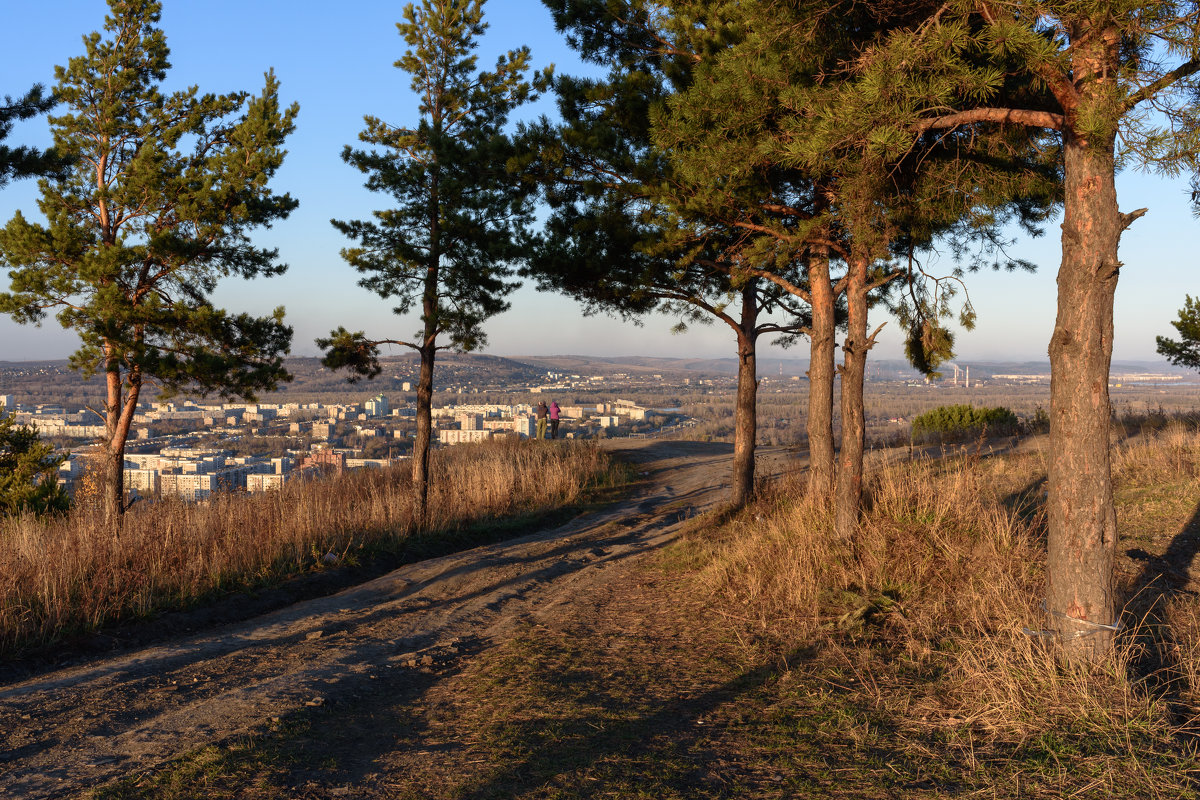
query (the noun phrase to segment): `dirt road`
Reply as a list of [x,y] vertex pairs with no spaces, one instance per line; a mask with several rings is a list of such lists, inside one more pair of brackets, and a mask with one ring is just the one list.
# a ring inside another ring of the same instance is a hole
[[[643,478],[626,500],[548,531],[408,566],[332,596],[304,602],[252,620],[0,687],[0,796],[28,798],[69,797],[127,775],[157,766],[198,748],[261,729],[294,710],[373,694],[386,682],[392,697],[397,680],[429,685],[446,665],[469,659],[511,635],[524,622],[550,614],[588,588],[606,583],[634,560],[668,544],[686,520],[718,505],[727,492],[731,451],[730,445],[687,442],[622,440],[611,444],[619,455],[637,464]],[[789,457],[781,450],[763,450],[759,462],[762,475],[781,474]]]

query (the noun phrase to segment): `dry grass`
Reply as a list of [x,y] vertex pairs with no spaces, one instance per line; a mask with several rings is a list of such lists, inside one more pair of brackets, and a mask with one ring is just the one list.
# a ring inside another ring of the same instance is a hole
[[[1040,628],[1045,534],[1042,508],[1045,460],[1037,451],[1002,457],[920,461],[886,467],[873,478],[862,532],[852,546],[835,541],[827,512],[804,502],[801,482],[780,486],[754,508],[721,529],[692,536],[682,549],[715,610],[743,629],[747,638],[772,641],[780,654],[816,646],[825,665],[855,686],[855,702],[895,732],[914,760],[939,759],[988,776],[977,783],[994,788],[1014,779],[1039,781],[1050,794],[1060,790],[1171,797],[1196,792],[1200,769],[1194,748],[1200,711],[1200,595],[1186,587],[1193,548],[1182,547],[1199,533],[1200,436],[1192,425],[1177,423],[1116,439],[1114,465],[1122,536],[1146,545],[1146,566],[1124,564],[1120,585],[1126,596],[1125,630],[1109,663],[1091,670],[1064,664],[1049,640],[1028,631]],[[809,663],[807,678],[823,669]]]
[[[832,542],[826,513],[802,503],[803,483],[784,483],[733,520],[697,519],[690,535],[663,555],[675,574],[661,575],[659,562],[638,565],[584,591],[579,601],[424,684],[388,687],[385,715],[377,697],[297,714],[293,724],[236,746],[204,752],[162,774],[104,792],[103,797],[292,797],[316,786],[352,786],[364,798],[578,798],[932,798],[1196,797],[1200,766],[1191,742],[1200,696],[1200,601],[1185,591],[1136,594],[1141,565],[1120,583],[1131,602],[1117,653],[1102,669],[1084,670],[1064,665],[1042,639],[1022,631],[1041,623],[1044,458],[1036,451],[1005,457],[932,460],[893,465],[872,477],[863,532],[852,547]],[[1120,439],[1116,462],[1123,533],[1166,555],[1191,525],[1200,486],[1195,469],[1200,439],[1186,429]],[[349,754],[360,751],[363,731],[389,743],[369,768],[383,777],[365,781]],[[315,767],[332,752],[349,762]]]
[[[66,519],[41,521],[28,517],[0,520],[0,655],[10,654],[119,619],[149,614],[161,609],[187,606],[212,593],[261,585],[357,558],[362,551],[401,549],[415,534],[408,467],[388,470],[362,470],[319,481],[290,484],[280,491],[259,495],[225,494],[199,505],[172,501],[135,506],[126,516],[119,537],[106,529],[97,513],[79,509]],[[463,446],[436,453],[432,471],[429,530],[442,531],[518,513],[541,511],[575,503],[588,488],[612,473],[607,455],[587,445],[550,447],[512,442]]]

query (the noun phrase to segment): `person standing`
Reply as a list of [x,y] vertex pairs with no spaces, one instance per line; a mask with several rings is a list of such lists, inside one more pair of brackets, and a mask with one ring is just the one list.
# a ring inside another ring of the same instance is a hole
[[560,408],[556,401],[551,401],[549,408],[550,439],[557,439],[557,435],[560,422]]
[[536,439],[543,440],[546,438],[547,419],[549,410],[544,400],[538,404],[536,410],[537,424],[536,435]]

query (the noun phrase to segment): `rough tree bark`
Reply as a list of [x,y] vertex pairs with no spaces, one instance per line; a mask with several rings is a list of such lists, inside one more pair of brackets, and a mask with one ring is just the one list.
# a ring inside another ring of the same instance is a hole
[[1117,534],[1110,461],[1111,412],[1108,382],[1114,335],[1113,310],[1119,271],[1118,249],[1122,231],[1146,210],[1123,215],[1119,210],[1115,186],[1115,134],[1083,134],[1081,120],[1091,108],[1105,109],[1117,73],[1119,38],[1114,28],[1073,31],[1072,40],[1083,43],[1075,60],[1074,97],[1065,97],[1063,134],[1065,187],[1061,264],[1058,273],[1058,311],[1049,351],[1051,363],[1051,451],[1049,469],[1047,583],[1046,608],[1051,628],[1056,631],[1068,656],[1090,661],[1102,659],[1110,652],[1118,613],[1114,583]]
[[819,503],[827,504],[833,500],[835,476],[835,452],[833,434],[833,413],[836,346],[835,297],[830,277],[828,248],[815,246],[810,254],[808,267],[812,315],[810,339],[809,395],[807,425],[810,467],[809,498]]
[[1095,626],[1113,623],[1117,615],[1113,579],[1117,542],[1116,519],[1113,505],[1109,441],[1111,414],[1108,381],[1113,341],[1113,308],[1119,268],[1117,253],[1124,222],[1118,209],[1114,177],[1114,143],[1112,137],[1083,137],[1071,131],[1070,119],[1064,132],[1065,196],[1061,263],[1058,274],[1058,311],[1049,351],[1051,363],[1051,449],[1049,466],[1047,604],[1051,627],[1058,631],[1068,653],[1093,660],[1111,648],[1111,631]]
[[416,437],[413,444],[412,467],[412,475],[414,499],[414,521],[419,528],[427,523],[429,480],[429,468],[432,428],[432,405],[434,365],[436,350],[433,346],[426,346],[419,349],[421,361],[420,372],[417,385],[416,420]]
[[757,382],[756,367],[757,313],[757,281],[752,279],[742,288],[742,308],[738,333],[738,354],[739,360],[737,398],[735,412],[735,440],[731,505],[736,508],[744,506],[754,495],[756,437],[757,433],[756,412]]
[[[434,367],[437,348],[436,341],[439,331],[438,299],[439,293],[441,246],[439,177],[436,166],[431,171],[428,207],[429,221],[429,249],[422,298],[422,318],[423,326],[421,346],[417,348],[421,361],[417,390],[416,437],[413,447],[412,475],[414,498],[414,520],[419,528],[427,524],[429,481],[429,466],[432,430],[432,407]],[[440,123],[435,127],[440,135]]]
[[835,533],[842,541],[850,541],[856,532],[860,516],[861,505],[865,435],[864,404],[864,383],[867,354],[871,346],[867,331],[868,260],[861,257],[852,257],[848,268],[847,293],[848,329],[843,349],[844,359],[841,368],[841,446],[837,475]]
[[102,501],[106,526],[116,526],[126,509],[124,482],[124,456],[126,444],[140,393],[140,381],[132,380],[129,391],[125,393],[119,364],[112,364],[106,374],[105,422],[105,436],[102,446]]

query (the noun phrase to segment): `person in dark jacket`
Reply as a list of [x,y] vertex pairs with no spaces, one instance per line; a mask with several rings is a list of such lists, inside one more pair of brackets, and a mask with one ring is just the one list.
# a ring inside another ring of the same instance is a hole
[[536,438],[541,440],[546,438],[547,419],[549,412],[546,403],[543,401],[538,404],[536,411],[536,415],[537,419],[536,424]]

